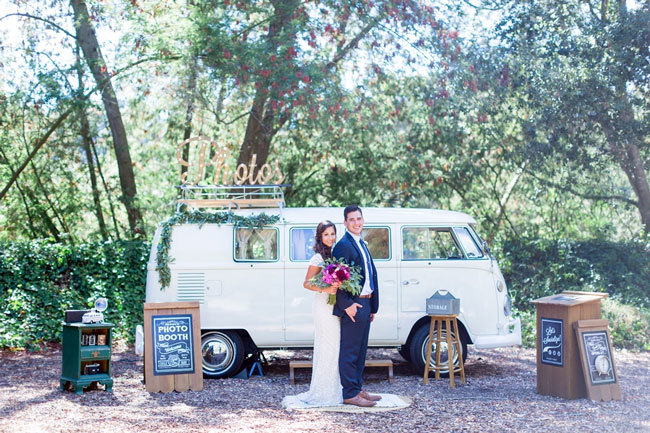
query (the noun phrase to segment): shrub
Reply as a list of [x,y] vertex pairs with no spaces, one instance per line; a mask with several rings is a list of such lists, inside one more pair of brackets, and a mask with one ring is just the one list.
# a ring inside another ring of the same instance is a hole
[[105,313],[105,320],[114,323],[116,336],[131,341],[136,323],[142,323],[142,306],[145,296],[146,266],[151,244],[140,241],[115,241],[86,243],[78,245],[57,244],[46,240],[40,241],[5,243],[0,245],[0,347],[18,348],[27,347],[36,348],[41,341],[60,340],[64,311],[68,309],[83,309],[91,307],[96,297],[106,297],[110,305]]
[[602,300],[603,317],[609,320],[609,325],[614,347],[650,351],[650,248],[641,242],[611,242],[600,240],[554,242],[549,240],[536,239],[505,242],[495,248],[513,302],[515,314],[522,320],[522,344],[526,347],[535,347],[536,322],[535,307],[530,301],[534,299],[555,294],[567,290],[607,292],[611,298]]
[[591,291],[607,292],[613,298],[624,304],[650,308],[650,246],[638,241],[622,242],[611,242],[598,239],[578,242],[542,240],[506,241],[496,248],[502,270],[515,306],[520,310],[528,310],[535,307],[529,302],[537,298],[554,294],[566,290]]
[[635,350],[650,350],[650,311],[643,308],[639,309],[623,304],[615,300],[605,299],[602,301],[603,317],[609,320],[609,329],[613,346],[621,348],[625,348]]

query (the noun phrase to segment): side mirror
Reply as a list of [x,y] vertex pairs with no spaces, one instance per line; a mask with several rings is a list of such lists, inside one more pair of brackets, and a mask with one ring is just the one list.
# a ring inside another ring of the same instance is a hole
[[490,256],[491,254],[491,252],[487,241],[483,241],[482,248],[483,253]]

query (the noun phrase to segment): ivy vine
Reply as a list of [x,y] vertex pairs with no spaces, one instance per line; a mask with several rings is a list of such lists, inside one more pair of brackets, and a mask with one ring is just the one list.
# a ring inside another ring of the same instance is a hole
[[232,224],[237,227],[246,227],[252,229],[260,229],[266,226],[272,225],[279,221],[279,215],[269,215],[262,213],[255,215],[245,216],[237,215],[232,212],[208,212],[196,210],[188,211],[182,210],[160,224],[162,228],[157,247],[156,261],[157,263],[156,270],[159,275],[159,281],[161,284],[161,290],[169,286],[171,279],[171,272],[169,266],[170,261],[169,252],[171,245],[171,237],[173,226],[184,224],[198,224],[200,230],[204,224]]

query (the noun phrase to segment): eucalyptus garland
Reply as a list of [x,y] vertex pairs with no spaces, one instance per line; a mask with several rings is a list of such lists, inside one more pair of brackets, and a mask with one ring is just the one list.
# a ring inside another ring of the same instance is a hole
[[215,224],[220,225],[225,223],[232,224],[237,227],[246,227],[252,229],[260,229],[266,226],[273,225],[279,220],[279,216],[262,213],[255,215],[245,216],[237,215],[232,212],[209,212],[194,210],[192,211],[182,211],[174,215],[167,220],[161,223],[162,228],[157,247],[156,263],[157,262],[156,270],[159,274],[159,281],[161,284],[161,290],[169,286],[171,279],[171,272],[169,266],[170,261],[169,254],[171,243],[171,237],[173,226],[183,224],[198,224],[200,229],[205,224]]

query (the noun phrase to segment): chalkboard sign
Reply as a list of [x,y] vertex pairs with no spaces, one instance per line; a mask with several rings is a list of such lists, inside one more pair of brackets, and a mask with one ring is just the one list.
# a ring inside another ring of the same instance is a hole
[[563,353],[563,324],[562,320],[545,318],[541,318],[541,335],[538,337],[541,338],[541,362],[547,364],[561,366],[564,364]]
[[622,400],[621,391],[617,379],[616,366],[608,332],[608,321],[604,319],[583,320],[575,321],[573,324],[579,347],[581,365],[588,398],[599,401]]
[[612,383],[616,382],[616,379],[608,339],[607,331],[593,331],[591,332],[583,332],[582,337],[589,376],[592,385]]
[[177,315],[152,315],[153,344],[153,375],[163,375],[187,373],[194,373],[194,363],[193,332],[192,315],[188,314],[181,314]]

